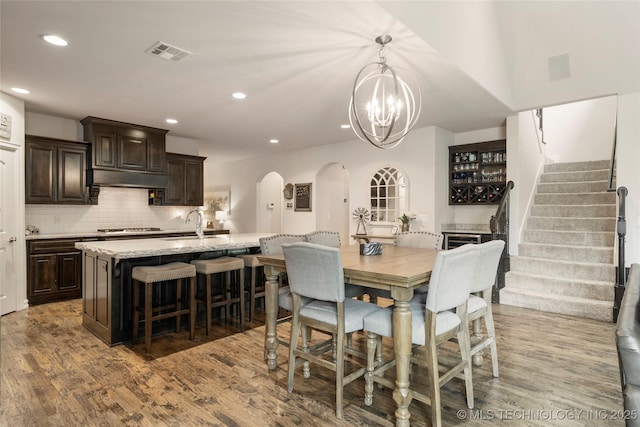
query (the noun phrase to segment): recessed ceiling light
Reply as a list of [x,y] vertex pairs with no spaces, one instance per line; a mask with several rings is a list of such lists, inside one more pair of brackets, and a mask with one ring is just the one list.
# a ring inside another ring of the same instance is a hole
[[179,122],[175,119],[171,118],[167,118],[166,121],[166,123],[172,124],[176,124]]
[[23,88],[15,87],[14,87],[10,89],[13,90],[11,91],[21,94],[28,94],[31,92],[28,90]]
[[279,143],[279,140],[277,139],[270,139],[269,142],[273,144],[275,144]]
[[342,124],[340,127],[343,129],[347,129],[351,128],[351,126],[347,124]]
[[236,99],[244,99],[246,98],[246,94],[241,92],[236,92],[232,94],[232,97]]
[[51,44],[58,46],[67,46],[68,42],[62,38],[56,35],[41,35],[42,39]]

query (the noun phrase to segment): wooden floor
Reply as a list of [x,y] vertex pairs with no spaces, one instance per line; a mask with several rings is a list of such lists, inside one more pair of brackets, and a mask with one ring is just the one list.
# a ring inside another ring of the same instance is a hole
[[[74,300],[37,306],[1,317],[1,341],[0,426],[220,426],[394,426],[394,403],[389,389],[375,390],[373,407],[363,405],[363,378],[351,384],[345,390],[345,419],[339,422],[334,415],[334,381],[332,372],[312,366],[312,377],[306,380],[298,373],[292,395],[286,391],[286,348],[279,347],[278,370],[269,373],[263,359],[264,325],[259,321],[246,325],[244,330],[222,320],[211,337],[204,336],[204,326],[198,327],[195,341],[189,341],[187,332],[154,338],[151,354],[145,355],[142,344],[108,347],[81,326],[81,300]],[[505,306],[495,306],[500,366],[500,378],[492,378],[489,363],[474,369],[475,410],[466,410],[462,381],[455,379],[445,387],[443,394],[443,425],[483,426],[496,423],[517,426],[622,426],[625,422],[613,419],[622,408],[613,324]],[[430,426],[430,408],[414,400],[410,407],[412,426]],[[412,381],[419,382],[423,372],[414,367]],[[355,344],[363,347],[363,335],[356,335]],[[280,333],[288,334],[288,324],[279,326]]]

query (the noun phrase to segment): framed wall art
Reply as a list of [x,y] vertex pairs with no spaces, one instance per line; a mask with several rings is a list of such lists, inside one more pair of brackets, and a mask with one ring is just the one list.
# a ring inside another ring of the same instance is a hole
[[295,192],[294,190],[295,204],[294,211],[302,211],[311,212],[312,210],[311,202],[312,190],[312,183],[303,183],[301,184],[295,184]]

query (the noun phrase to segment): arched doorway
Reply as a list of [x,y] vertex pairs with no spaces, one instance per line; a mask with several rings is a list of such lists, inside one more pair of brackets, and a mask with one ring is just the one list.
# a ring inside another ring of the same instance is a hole
[[282,233],[282,200],[283,178],[279,173],[272,171],[267,174],[257,183],[256,194],[257,198],[256,203],[256,231],[262,233]]
[[321,168],[317,174],[316,181],[317,188],[316,193],[316,229],[323,230],[336,231],[340,233],[342,244],[350,243],[349,228],[349,172],[343,165],[336,163],[330,163]]

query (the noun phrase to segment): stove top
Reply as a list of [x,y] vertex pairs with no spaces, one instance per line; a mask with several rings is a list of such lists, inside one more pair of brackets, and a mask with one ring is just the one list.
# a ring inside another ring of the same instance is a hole
[[162,231],[160,228],[156,227],[133,227],[129,228],[116,228],[102,229],[98,229],[97,232],[112,233],[122,233],[141,232],[158,231]]

